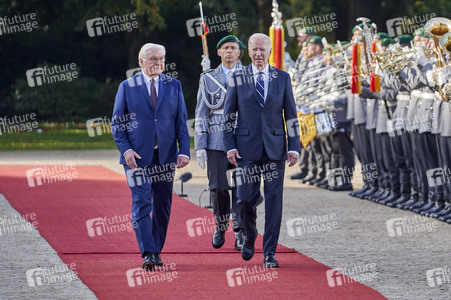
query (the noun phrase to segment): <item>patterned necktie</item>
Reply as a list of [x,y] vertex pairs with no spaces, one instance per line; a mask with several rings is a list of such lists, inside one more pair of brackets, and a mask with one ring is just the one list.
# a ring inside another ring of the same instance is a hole
[[[156,111],[157,103],[157,96],[155,84],[155,79],[151,79],[151,88],[150,86],[151,94],[151,98],[152,104],[154,108],[155,112]],[[155,146],[159,145],[158,144],[157,138],[157,134],[155,130]]]
[[263,72],[259,72],[257,78],[256,89],[259,101],[262,106],[264,106],[265,101],[264,100],[264,85]]

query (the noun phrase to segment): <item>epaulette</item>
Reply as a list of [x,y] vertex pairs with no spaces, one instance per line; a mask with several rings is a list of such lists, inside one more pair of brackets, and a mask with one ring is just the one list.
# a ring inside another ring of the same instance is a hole
[[208,70],[204,72],[203,72],[199,75],[201,76],[207,73],[213,72],[215,69],[211,69],[209,70]]

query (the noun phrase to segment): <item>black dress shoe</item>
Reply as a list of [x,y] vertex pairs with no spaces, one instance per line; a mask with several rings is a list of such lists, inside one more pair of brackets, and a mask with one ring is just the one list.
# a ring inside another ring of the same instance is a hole
[[404,193],[403,193],[394,201],[387,202],[389,201],[387,200],[384,204],[390,207],[397,207],[398,204],[400,204],[408,202],[410,199],[410,194]]
[[379,189],[379,187],[375,186],[371,186],[368,190],[362,193],[356,193],[356,197],[363,199],[366,199],[367,196],[372,195],[378,191]]
[[158,266],[163,266],[163,262],[162,262],[160,254],[156,254],[155,257],[155,263],[156,261],[155,265]]
[[217,229],[216,229],[213,236],[212,240],[212,244],[213,248],[218,249],[222,247],[225,241],[225,231],[221,231]]
[[297,178],[297,180],[305,178],[308,174],[308,172],[299,172],[294,174],[290,176],[289,175],[289,179],[296,180]]
[[371,186],[367,183],[365,183],[363,187],[360,189],[356,191],[353,191],[349,193],[350,196],[357,197],[357,194],[362,194],[369,190]]
[[255,240],[251,241],[252,240],[246,240],[242,247],[241,252],[242,259],[247,261],[251,259],[252,259],[253,256],[255,252],[255,248],[254,243],[255,245]]
[[320,187],[324,185],[324,184],[328,184],[328,180],[329,179],[325,178],[324,179],[313,184],[316,185],[314,186]]
[[352,191],[353,189],[352,184],[350,183],[346,183],[338,186],[330,186],[328,189],[332,191]]
[[245,240],[245,236],[243,231],[241,230],[235,233],[235,247],[234,249],[238,251],[241,251],[243,245]]
[[384,193],[385,191],[386,190],[382,187],[378,187],[377,189],[371,189],[362,195],[363,198],[369,200],[371,200],[372,197],[378,197]]
[[310,181],[314,180],[316,178],[316,174],[315,176],[308,176],[304,178],[299,180],[300,182],[305,184]]
[[278,262],[275,258],[274,255],[266,255],[264,258],[263,267],[268,268],[274,268],[279,267],[279,263]]
[[156,263],[156,259],[155,254],[151,253],[145,256],[144,257],[144,261],[142,267],[145,270],[154,270],[155,268]]

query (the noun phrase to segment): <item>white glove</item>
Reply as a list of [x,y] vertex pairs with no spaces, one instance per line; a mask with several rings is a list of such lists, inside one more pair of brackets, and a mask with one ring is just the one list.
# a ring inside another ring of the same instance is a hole
[[420,49],[416,50],[418,51],[414,54],[414,57],[419,65],[422,66],[424,66],[428,61],[424,53],[424,50],[420,48]]
[[430,87],[434,87],[435,86],[434,77],[433,79],[433,74],[434,70],[430,70],[426,72],[426,76],[428,83]]
[[443,85],[448,82],[448,80],[451,76],[451,71],[449,66],[445,66],[445,67],[439,69],[438,72],[438,85],[442,86]]
[[202,55],[203,58],[201,64],[203,73],[204,72],[210,70],[210,67],[211,63],[209,58],[204,55]]
[[200,150],[196,150],[196,154],[198,165],[203,169],[205,168],[205,164],[207,160],[207,153],[205,149],[198,149]]

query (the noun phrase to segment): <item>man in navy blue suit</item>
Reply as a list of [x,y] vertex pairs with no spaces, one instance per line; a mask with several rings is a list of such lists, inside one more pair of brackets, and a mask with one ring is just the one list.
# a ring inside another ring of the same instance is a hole
[[[292,90],[290,76],[285,72],[268,65],[268,59],[271,53],[271,39],[266,35],[257,32],[249,38],[249,52],[252,62],[249,66],[235,72],[227,89],[224,113],[225,127],[224,142],[229,162],[237,167],[235,172],[238,202],[238,206],[245,230],[246,239],[241,251],[243,260],[249,260],[253,257],[255,250],[255,240],[257,236],[255,207],[260,193],[260,183],[262,176],[264,181],[265,209],[265,228],[263,239],[264,267],[279,267],[278,262],[274,256],[276,251],[280,230],[282,213],[283,184],[286,159],[291,167],[296,164],[300,150],[299,130],[295,105]],[[231,129],[236,120],[235,130]],[[289,134],[286,134],[286,127]]]
[[153,269],[157,266],[163,265],[160,254],[165,242],[170,215],[172,199],[172,191],[175,168],[182,168],[188,164],[190,152],[190,141],[187,126],[187,114],[184,98],[180,81],[161,73],[164,69],[165,59],[165,50],[164,46],[148,43],[143,46],[139,53],[139,63],[143,71],[121,83],[116,96],[112,120],[113,137],[121,155],[120,161],[123,165],[132,194],[132,222],[143,259],[144,257],[143,269]]

